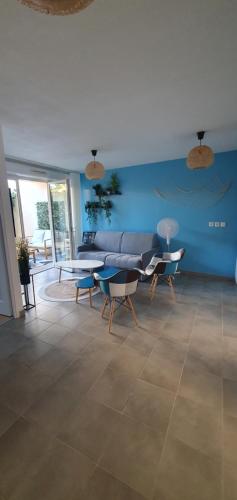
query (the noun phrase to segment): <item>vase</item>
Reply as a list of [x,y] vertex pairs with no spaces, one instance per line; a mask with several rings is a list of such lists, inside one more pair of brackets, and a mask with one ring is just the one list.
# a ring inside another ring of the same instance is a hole
[[30,284],[30,275],[29,260],[18,260],[18,264],[20,277],[20,281],[22,285],[26,285]]

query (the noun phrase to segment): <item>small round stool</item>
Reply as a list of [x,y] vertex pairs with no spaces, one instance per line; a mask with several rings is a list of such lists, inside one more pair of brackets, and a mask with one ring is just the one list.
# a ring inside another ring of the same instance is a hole
[[92,290],[95,286],[94,280],[92,276],[88,276],[84,278],[79,278],[77,282],[75,283],[76,291],[76,303],[78,303],[78,298],[80,291],[80,289],[88,289],[89,291],[90,307],[92,307]]

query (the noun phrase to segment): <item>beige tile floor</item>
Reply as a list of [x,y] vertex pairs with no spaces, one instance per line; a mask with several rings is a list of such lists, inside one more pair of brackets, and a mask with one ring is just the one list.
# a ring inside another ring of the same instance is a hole
[[154,300],[150,305],[147,293],[147,284],[140,284],[134,300],[140,326],[135,328],[127,311],[117,313],[111,336],[107,331],[107,322],[100,317],[101,295],[94,297],[94,308],[90,309],[86,301],[78,305],[42,302],[23,319],[10,321],[0,326],[0,500],[237,500],[236,468],[237,464],[237,287],[232,283],[182,275],[177,281],[175,301],[168,287],[161,285]]
[[9,322],[9,318],[0,314],[0,326],[7,322],[8,320]]

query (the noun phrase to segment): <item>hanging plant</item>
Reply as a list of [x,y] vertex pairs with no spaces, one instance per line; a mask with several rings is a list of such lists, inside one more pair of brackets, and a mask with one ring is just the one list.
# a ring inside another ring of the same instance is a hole
[[97,224],[98,212],[100,208],[100,203],[98,202],[91,201],[87,201],[85,205],[85,210],[87,214],[87,218],[90,224],[92,223],[96,225]]
[[90,224],[92,223],[96,226],[98,218],[98,213],[102,210],[104,211],[106,219],[107,219],[110,224],[111,222],[111,215],[112,201],[108,200],[101,199],[100,202],[88,201],[86,202],[85,206],[85,210],[87,214],[87,218]]
[[104,210],[106,219],[107,219],[110,225],[111,222],[111,214],[112,202],[109,200],[103,200],[102,205],[101,203],[101,208]]

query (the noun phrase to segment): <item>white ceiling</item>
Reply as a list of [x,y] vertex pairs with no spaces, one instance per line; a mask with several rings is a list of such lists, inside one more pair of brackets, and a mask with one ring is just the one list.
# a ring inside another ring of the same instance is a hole
[[75,170],[83,170],[86,162],[90,159],[90,149],[97,146],[100,151],[99,159],[104,162],[106,168],[146,163],[181,157],[195,144],[195,131],[205,128],[208,132],[206,140],[216,152],[237,149],[237,4],[235,0],[95,0],[87,9],[75,15],[60,17],[45,16],[23,6],[16,0],[0,0],[0,118],[2,122],[6,155]]

